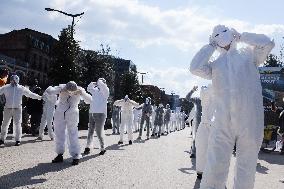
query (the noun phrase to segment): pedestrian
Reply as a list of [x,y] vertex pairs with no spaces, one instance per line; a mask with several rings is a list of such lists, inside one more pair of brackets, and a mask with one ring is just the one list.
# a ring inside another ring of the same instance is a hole
[[136,109],[142,109],[142,115],[140,125],[139,135],[137,139],[137,140],[141,140],[143,128],[144,123],[146,120],[146,127],[147,131],[146,136],[147,137],[146,140],[149,140],[150,128],[150,118],[152,114],[153,108],[152,110],[151,99],[150,97],[147,97],[145,101],[145,103],[143,103],[143,105]]
[[[87,90],[92,96],[92,100],[90,105],[89,116],[89,125],[87,141],[86,147],[84,153],[84,154],[88,154],[90,153],[90,149],[93,145],[94,132],[95,130],[100,143],[100,151],[99,155],[104,155],[106,151],[105,149],[104,142],[104,127],[107,115],[107,102],[109,95],[109,89],[107,86],[106,81],[104,78],[100,78],[95,82],[91,82],[88,86]],[[121,129],[120,132],[124,132]]]
[[61,84],[58,86],[52,87],[48,87],[46,91],[49,95],[59,95],[58,105],[56,108],[54,116],[54,126],[56,150],[57,155],[52,161],[52,163],[59,163],[63,162],[63,156],[65,149],[66,137],[67,137],[69,152],[72,158],[73,158],[72,165],[78,165],[81,157],[79,140],[78,137],[79,110],[78,107],[81,99],[88,104],[91,102],[91,97],[83,88],[78,86],[74,81],[71,81],[66,84]]
[[169,127],[171,116],[171,111],[170,106],[168,103],[166,106],[164,118],[164,125],[166,126],[164,126],[166,129],[166,133],[169,134]]
[[[214,104],[216,111],[214,115],[215,118],[208,144],[208,156],[200,187],[201,189],[214,188],[224,188],[227,180],[231,157],[234,145],[236,142],[236,166],[233,189],[252,189],[254,185],[255,176],[258,154],[263,138],[264,112],[263,104],[262,89],[259,75],[258,66],[263,63],[274,46],[274,42],[264,35],[245,32],[241,34],[234,29],[221,25],[214,27],[213,32],[209,39],[209,44],[204,46],[194,57],[191,63],[190,68],[191,73],[200,77],[207,79],[212,80],[212,87],[214,95]],[[221,54],[213,60],[211,58],[216,49]],[[236,46],[242,42],[243,46]]]
[[122,107],[121,108],[121,114],[120,137],[118,144],[123,144],[123,137],[125,128],[127,128],[127,132],[128,136],[129,145],[132,145],[133,139],[133,129],[132,131],[133,123],[133,108],[137,107],[140,105],[134,101],[130,99],[129,98],[127,94],[124,99],[118,100],[114,102],[114,105]]
[[38,136],[37,140],[43,140],[44,130],[46,126],[48,129],[48,134],[51,140],[54,140],[53,122],[54,113],[55,111],[55,107],[57,100],[57,95],[55,94],[49,94],[45,91],[43,94],[43,110],[41,118],[39,133],[39,138]]
[[[35,99],[28,99],[27,102],[27,111],[30,116],[30,125],[31,125],[30,129],[32,136],[36,136],[39,134],[39,130],[41,118],[43,107],[43,102],[41,99],[40,101]],[[39,87],[35,87],[33,91],[35,94],[42,95],[41,88]]]
[[[196,111],[195,112],[194,123],[192,127],[192,140],[191,153],[190,158],[195,158],[196,156],[196,147],[195,143],[196,137],[196,133],[198,129],[198,127],[201,121],[202,109],[201,102],[200,98],[196,97],[192,97],[192,94],[197,91],[198,87],[196,86],[194,86],[192,90],[187,94],[186,98],[188,101],[193,103],[195,107]],[[193,107],[191,111],[195,111],[193,109]]]
[[202,174],[203,174],[206,163],[207,158],[208,140],[210,133],[211,123],[213,119],[214,111],[213,96],[212,89],[211,85],[201,87],[200,96],[202,109],[202,113],[201,122],[198,128],[196,135],[196,166],[197,178],[201,180],[202,178]]
[[15,142],[16,140],[15,146],[19,146],[21,141],[22,133],[22,129],[21,125],[22,121],[22,97],[24,96],[35,99],[40,100],[41,100],[41,96],[31,92],[30,90],[23,86],[19,84],[19,77],[16,75],[12,75],[10,78],[10,84],[8,84],[2,87],[0,87],[0,95],[4,94],[6,100],[3,113],[3,119],[1,127],[1,134],[0,145],[3,145],[7,136],[8,128],[12,118],[13,120],[13,125],[15,136]]
[[158,107],[157,107],[155,111],[155,115],[154,128],[151,136],[153,137],[155,136],[157,127],[159,127],[158,134],[158,139],[161,135],[161,128],[163,124],[164,115],[163,117],[164,112],[164,108],[162,103],[160,103]]

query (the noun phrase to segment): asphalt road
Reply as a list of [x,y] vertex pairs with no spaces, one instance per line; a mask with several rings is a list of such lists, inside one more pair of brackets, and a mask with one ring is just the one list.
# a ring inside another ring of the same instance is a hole
[[[54,151],[54,141],[49,141],[46,135],[43,142],[35,141],[33,137],[24,135],[22,145],[18,147],[13,146],[14,142],[11,139],[7,140],[7,146],[0,148],[0,189],[23,188],[93,188],[105,188],[112,189],[117,188],[121,189],[128,188],[155,189],[159,188],[163,189],[184,188],[190,189],[199,188],[199,183],[196,179],[196,175],[194,169],[194,162],[189,157],[189,151],[191,140],[189,133],[189,127],[184,130],[172,133],[167,136],[163,136],[158,139],[143,140],[140,142],[134,141],[133,145],[128,145],[125,134],[125,145],[116,145],[119,139],[119,135],[111,135],[111,131],[107,129],[105,140],[107,152],[104,156],[99,156],[98,140],[94,139],[95,147],[88,156],[83,156],[78,166],[71,166],[71,159],[67,150],[64,155],[65,161],[60,164],[52,164],[51,161],[56,155]],[[276,153],[268,154],[260,153],[257,169],[255,189],[284,189],[284,184],[278,180],[284,179],[284,156],[281,156]],[[232,177],[235,159],[233,156],[228,184],[228,189],[232,188],[233,176]],[[87,131],[80,131],[80,141],[83,152],[86,141]],[[134,138],[138,137],[136,132]]]

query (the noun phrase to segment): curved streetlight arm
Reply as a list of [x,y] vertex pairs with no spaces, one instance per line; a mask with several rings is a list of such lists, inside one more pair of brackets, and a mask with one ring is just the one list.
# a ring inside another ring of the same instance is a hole
[[73,18],[76,17],[80,16],[84,14],[84,12],[77,14],[71,14],[58,10],[50,8],[45,8],[46,11],[53,11],[61,13],[65,15],[73,17]]

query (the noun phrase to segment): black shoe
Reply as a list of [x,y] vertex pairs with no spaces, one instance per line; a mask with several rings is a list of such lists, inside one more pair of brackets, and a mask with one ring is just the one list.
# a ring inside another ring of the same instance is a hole
[[143,130],[146,131],[146,128]]
[[197,179],[202,180],[202,173],[197,173]]
[[4,141],[0,140],[0,145],[4,145]]
[[132,145],[132,141],[130,139],[129,144],[130,145]]
[[84,153],[86,155],[90,154],[90,148],[85,148]]
[[158,135],[158,138],[160,138],[160,135]]
[[79,159],[73,159],[72,163],[70,164],[74,165],[78,165],[79,163]]
[[106,151],[107,150],[103,150],[98,154],[100,155],[104,155]]
[[163,133],[160,135],[164,136],[166,134]]
[[151,137],[154,137],[156,135],[152,134]]
[[149,140],[149,137],[147,136],[146,140]]
[[63,162],[63,154],[58,154],[57,158],[56,156],[54,160],[52,160],[52,163],[59,163]]
[[121,141],[119,141],[118,144],[123,144],[123,142]]
[[15,146],[20,146],[21,142],[20,144],[20,141],[16,141]]
[[195,154],[191,154],[190,157],[191,158],[196,158],[196,155]]

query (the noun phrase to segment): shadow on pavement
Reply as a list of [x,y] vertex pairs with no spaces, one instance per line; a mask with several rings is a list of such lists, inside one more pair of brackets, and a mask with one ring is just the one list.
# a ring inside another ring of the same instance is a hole
[[0,178],[1,188],[10,189],[23,186],[36,184],[45,182],[47,180],[45,179],[32,178],[38,176],[45,174],[49,172],[56,172],[67,168],[71,166],[70,163],[64,163],[66,162],[59,164],[45,163],[41,163],[37,165],[34,167],[17,171],[1,177]]
[[[48,180],[44,179],[36,178],[33,177],[35,177],[43,175],[50,172],[57,172],[63,170],[67,168],[72,167],[71,162],[72,162],[72,158],[67,158],[69,159],[65,159],[63,163],[55,163],[57,164],[49,163],[40,163],[34,167],[17,171],[0,177],[0,188],[10,189],[18,187],[24,187],[24,186],[36,184],[43,183]],[[93,154],[95,155],[91,155],[85,156],[80,159],[80,163],[82,163],[89,160],[97,157],[101,155],[98,154]]]
[[104,149],[109,150],[124,150],[126,149],[121,149],[122,147],[127,146],[129,145],[127,144],[122,145],[114,144],[110,146],[108,146]]
[[267,167],[263,166],[259,163],[257,163],[256,171],[259,173],[264,174],[269,174],[267,172],[269,169]]
[[258,156],[258,159],[261,160],[268,162],[270,164],[284,165],[284,155],[280,155],[279,152],[275,152],[267,153],[260,152]]

